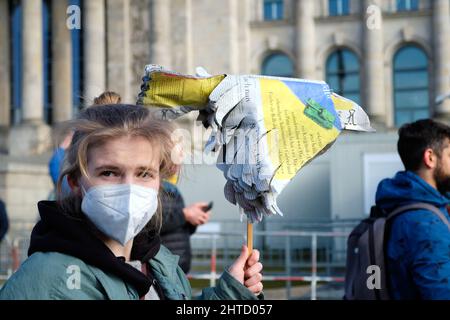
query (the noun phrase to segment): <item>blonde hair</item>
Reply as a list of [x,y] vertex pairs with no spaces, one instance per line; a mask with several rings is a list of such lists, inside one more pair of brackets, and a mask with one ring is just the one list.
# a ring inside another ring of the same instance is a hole
[[[57,199],[64,212],[74,218],[82,219],[83,215],[81,211],[81,195],[72,193],[68,196],[62,194],[62,185],[65,175],[75,181],[83,176],[89,179],[87,166],[89,149],[100,146],[110,140],[126,136],[137,137],[142,137],[148,140],[152,146],[158,146],[152,150],[159,150],[159,170],[160,182],[174,174],[174,166],[171,155],[174,144],[171,135],[175,127],[167,121],[156,119],[148,109],[141,106],[115,104],[111,105],[94,106],[84,109],[76,120],[70,121],[74,132],[72,142],[66,151],[63,169],[59,177],[57,185]],[[152,221],[157,231],[161,229],[162,218],[161,207],[160,204],[157,213]]]
[[122,99],[121,100],[121,96],[115,92],[111,91],[105,91],[99,96],[94,99],[94,106],[97,105],[105,105],[120,104]]

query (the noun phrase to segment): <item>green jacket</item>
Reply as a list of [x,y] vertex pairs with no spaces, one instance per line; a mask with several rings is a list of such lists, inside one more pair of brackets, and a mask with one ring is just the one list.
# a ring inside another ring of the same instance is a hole
[[[134,300],[139,298],[135,289],[116,276],[104,272],[100,269],[87,264],[75,257],[55,252],[44,253],[38,252],[31,255],[12,276],[5,284],[0,291],[0,300],[23,300],[27,299],[42,300],[64,299],[87,300],[95,299],[100,300]],[[179,257],[174,255],[162,245],[160,251],[149,263],[154,276],[158,281],[167,299],[176,300],[185,300],[192,299],[192,291],[188,280],[178,264]],[[198,299],[209,300],[254,300],[259,299],[226,271],[225,271],[219,280],[216,287],[204,289]]]

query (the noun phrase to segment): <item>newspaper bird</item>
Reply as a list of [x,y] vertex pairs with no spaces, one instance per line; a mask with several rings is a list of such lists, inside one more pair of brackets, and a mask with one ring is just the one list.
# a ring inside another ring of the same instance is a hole
[[249,222],[248,237],[251,237],[251,224],[261,221],[265,215],[282,214],[276,203],[277,197],[302,167],[324,152],[332,145],[343,130],[373,131],[368,116],[359,105],[332,92],[326,82],[287,78],[282,78],[253,75],[222,75],[210,76],[203,68],[198,68],[196,76],[183,75],[167,70],[160,66],[147,65],[137,104],[159,107],[158,112],[162,118],[174,119],[196,109],[200,112],[199,118],[206,127],[212,128],[211,136],[205,146],[205,151],[213,151],[218,153],[217,166],[223,173],[227,181],[224,188],[225,197],[230,202],[239,206],[241,213],[246,215]]

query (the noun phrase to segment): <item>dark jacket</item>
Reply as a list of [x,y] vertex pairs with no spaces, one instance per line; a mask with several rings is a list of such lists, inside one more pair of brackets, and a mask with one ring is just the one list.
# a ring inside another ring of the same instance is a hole
[[167,182],[163,182],[163,186],[160,197],[161,197],[163,220],[162,228],[160,234],[162,242],[173,254],[180,256],[179,264],[185,273],[189,272],[191,264],[191,255],[190,236],[195,232],[196,228],[185,220],[183,209],[185,206],[183,198],[177,188],[172,184]]
[[[145,294],[151,286],[155,286],[160,297],[171,300],[192,299],[192,291],[188,280],[178,264],[178,257],[171,254],[169,250],[159,244],[159,239],[148,234],[140,237],[133,247],[131,258],[149,264],[150,275],[145,275],[113,254],[106,246],[91,233],[85,221],[67,218],[54,202],[39,202],[40,221],[33,230],[30,245],[29,256],[0,290],[0,300],[26,300],[73,299],[82,300],[103,299],[134,300]],[[256,296],[225,271],[215,287],[204,289],[198,298],[212,300],[222,299],[229,300],[234,299],[257,300]]]
[[[438,216],[427,210],[416,210],[406,212],[395,218],[391,226],[387,248],[387,258],[388,276],[391,294],[394,299],[450,299],[450,232],[447,226],[440,220]],[[450,202],[449,198],[441,194],[434,188],[414,173],[407,171],[397,173],[393,179],[385,179],[379,184],[376,196],[377,205],[387,212],[391,211],[400,206],[419,202],[423,202],[437,206],[446,216],[448,220],[450,218],[446,208]]]
[[3,201],[1,199],[0,202],[0,241],[3,239],[7,232],[9,228],[9,223],[5,205]]

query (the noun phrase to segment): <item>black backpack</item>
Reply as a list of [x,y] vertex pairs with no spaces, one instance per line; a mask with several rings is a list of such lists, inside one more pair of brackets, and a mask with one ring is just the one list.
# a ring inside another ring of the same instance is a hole
[[345,294],[344,299],[349,300],[389,300],[390,296],[387,284],[385,252],[389,224],[392,219],[401,214],[413,210],[424,209],[434,213],[447,225],[450,231],[450,223],[442,212],[435,206],[425,203],[416,203],[408,205],[402,206],[387,214],[376,206],[372,206],[370,217],[364,220],[357,226],[353,230],[348,238],[347,247],[347,255],[345,285]]

